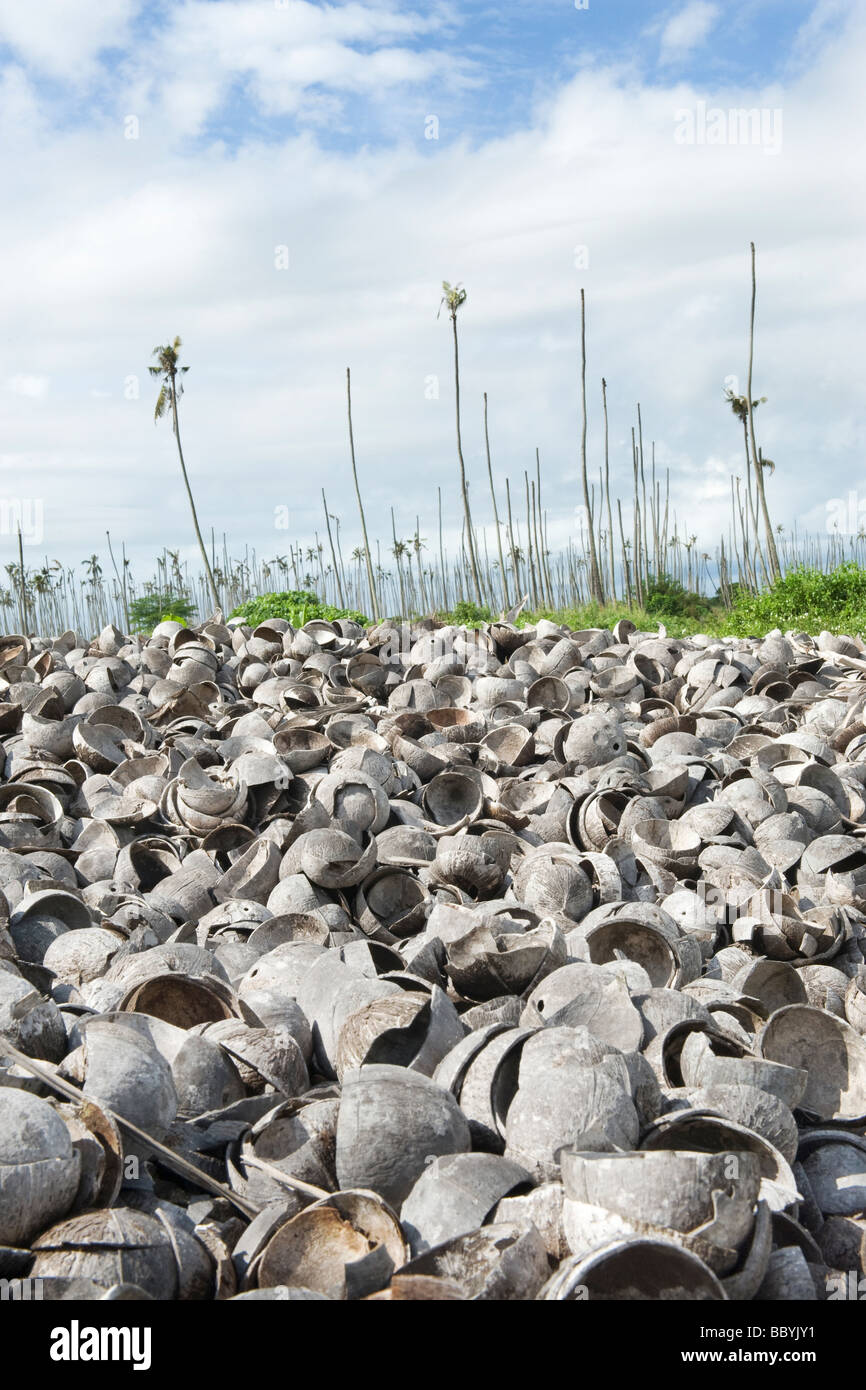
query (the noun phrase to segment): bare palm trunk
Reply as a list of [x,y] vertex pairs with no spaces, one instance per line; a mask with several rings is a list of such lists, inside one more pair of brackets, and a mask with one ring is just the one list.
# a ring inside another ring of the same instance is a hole
[[183,478],[187,493],[195,531],[214,608],[220,611],[221,603],[207,551],[201,533],[194,501],[185,464],[180,437],[177,403],[176,374],[172,369],[171,376],[171,399],[172,421]]
[[489,482],[492,500],[501,578],[503,599],[503,606],[507,609],[510,603],[502,543],[497,503],[492,471],[488,426],[488,399],[486,391],[483,396],[484,404],[484,433]]
[[602,385],[604,428],[604,485],[608,522],[608,561],[610,596],[612,602],[616,602],[615,563],[615,548],[610,490],[609,467],[609,437],[606,383],[603,377]]
[[513,523],[510,492],[510,482],[506,477],[506,491],[509,545],[511,554],[515,588],[515,602],[519,601],[521,582],[518,560],[514,537]]
[[637,407],[638,431],[639,462],[642,500],[641,512],[642,524],[642,538],[644,569],[644,584],[645,588],[649,586],[650,578],[649,570],[650,560],[650,552],[648,543],[646,485],[644,467],[644,456],[642,436],[642,425],[640,404],[638,402]]
[[459,356],[456,309],[451,309],[453,337],[457,445],[461,488],[466,526],[466,540],[477,604],[481,606],[483,601],[473,539],[473,533],[462,445],[460,406]]
[[535,540],[535,549],[539,578],[540,589],[542,600],[546,605],[551,606],[551,601],[544,568],[542,542],[541,544],[535,479],[531,484],[531,499],[533,532]]
[[641,554],[640,507],[638,488],[638,458],[633,427],[632,429],[633,475],[634,497],[633,520],[633,568],[636,597],[638,606],[642,606],[643,600]]
[[629,565],[627,547],[625,539],[622,517],[621,501],[618,497],[617,502],[623,570],[626,599],[629,608],[632,608],[632,595],[630,569]]
[[752,375],[753,371],[756,288],[755,243],[751,242],[751,274],[752,286],[750,320],[750,337],[747,394],[748,420],[753,463],[765,532],[768,556],[772,575],[774,580],[780,577],[781,571],[766,498],[762,463],[760,459],[755,437],[752,397]]
[[586,510],[590,566],[590,590],[592,599],[599,603],[603,603],[603,588],[600,575],[593,525],[593,519],[589,493],[586,452],[587,426],[586,386],[585,294],[582,287],[581,292],[581,390],[582,412],[581,453],[581,465],[584,505]]
[[19,619],[22,637],[28,637],[28,617],[23,549],[22,533],[20,523],[18,529],[19,575]]
[[437,488],[438,500],[438,521],[441,580],[442,588],[443,611],[448,611],[447,574],[445,562],[443,539],[442,506],[441,488]]
[[392,527],[393,547],[398,573],[400,600],[400,614],[401,620],[405,620],[407,616],[406,607],[404,582],[401,559],[401,553],[398,545],[393,506],[390,510],[391,514]]
[[539,592],[536,580],[536,567],[533,552],[533,536],[531,518],[530,494],[528,474],[524,469],[526,504],[527,532],[528,565],[533,606],[537,610],[539,606]]
[[414,541],[414,545],[421,603],[421,611],[426,612],[428,605],[421,561],[420,526],[420,519],[416,514],[416,529]]
[[336,587],[339,606],[345,608],[341,576],[333,540],[325,492],[322,488],[322,496],[327,532],[334,570]]
[[[748,502],[747,521],[751,516],[754,549],[760,562],[765,585],[769,587],[771,582],[761,547],[755,501],[752,494],[751,477],[752,472],[749,448],[748,427],[748,420],[744,418],[743,423],[746,460],[746,490]],[[752,560],[752,568],[754,571],[754,564]]]
[[546,538],[542,508],[541,476],[540,465],[540,452],[537,446],[536,451],[536,470],[538,521],[541,543],[539,551],[543,579],[547,590],[549,604],[553,608],[553,589],[548,561]]
[[350,368],[347,367],[346,377],[347,381],[347,407],[351,464],[355,491],[361,524],[365,555],[369,593],[374,619],[377,623],[380,619],[380,611],[367,532],[364,510],[359,487],[354,446],[351,399],[351,385]]

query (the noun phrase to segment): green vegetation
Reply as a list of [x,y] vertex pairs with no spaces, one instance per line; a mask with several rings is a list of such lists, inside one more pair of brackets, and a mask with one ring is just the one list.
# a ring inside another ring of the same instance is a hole
[[168,592],[146,594],[132,601],[129,606],[130,624],[133,632],[145,632],[149,635],[160,622],[172,619],[185,625],[192,623],[195,616],[195,606],[190,600],[175,592]]
[[646,589],[644,596],[644,607],[646,612],[664,621],[671,620],[681,620],[701,622],[711,618],[714,613],[713,604],[707,598],[687,590],[680,581],[666,574],[663,574],[657,578],[652,579]]
[[774,628],[800,630],[815,634],[825,630],[838,634],[857,635],[866,631],[866,569],[853,562],[846,562],[827,573],[804,565],[792,570],[759,594],[739,593],[726,617],[725,631],[737,636],[762,635]]
[[[522,612],[516,620],[519,627],[531,626],[543,618],[576,630],[613,627],[621,618],[634,622],[639,629],[653,631],[662,623],[670,636],[685,637],[699,632],[720,636],[762,636],[774,628],[799,630],[815,634],[821,631],[853,635],[866,633],[866,568],[850,560],[827,572],[805,565],[791,570],[768,588],[756,594],[735,581],[728,585],[731,607],[727,609],[718,594],[713,600],[688,590],[678,579],[665,574],[650,582],[643,595],[643,604],[630,606],[624,601],[545,607]],[[261,594],[236,607],[230,616],[254,627],[270,618],[283,618],[295,628],[315,619],[332,622],[342,617],[368,627],[371,620],[361,612],[322,602],[313,590],[295,589]],[[161,621],[172,620],[189,625],[195,621],[195,604],[172,588],[135,598],[129,606],[132,631],[149,632]],[[439,622],[472,628],[496,619],[500,610],[463,598],[450,609],[437,612]]]
[[280,592],[265,593],[238,606],[229,616],[242,619],[243,623],[253,628],[269,619],[282,618],[296,628],[316,619],[332,622],[342,618],[367,626],[370,620],[363,613],[322,603],[314,592],[303,590],[291,590]]
[[628,608],[625,604],[593,605],[524,614],[517,620],[520,626],[532,624],[542,616],[576,629],[595,627],[611,628],[620,618],[629,618],[641,629],[654,629],[661,621],[670,636],[688,636],[701,631],[710,635],[761,636],[774,629],[803,631],[815,635],[824,630],[837,634],[856,635],[866,634],[866,568],[849,561],[826,573],[808,566],[796,567],[759,594],[750,593],[743,585],[731,584],[732,608],[726,609],[719,599],[711,601],[689,592],[669,578],[650,585],[643,608]]
[[480,605],[470,600],[460,600],[455,605],[453,609],[438,615],[443,622],[456,626],[477,627],[483,623],[491,620],[492,616],[490,608],[486,605]]

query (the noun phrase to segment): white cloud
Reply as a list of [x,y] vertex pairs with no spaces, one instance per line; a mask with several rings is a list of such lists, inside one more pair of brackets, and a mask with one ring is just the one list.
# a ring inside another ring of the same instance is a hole
[[717,23],[720,13],[719,6],[706,0],[692,0],[665,24],[661,37],[661,61],[678,61],[686,57],[705,41]]
[[19,397],[38,399],[46,394],[50,380],[43,376],[24,374],[15,374],[8,378],[5,383],[6,390]]
[[[856,110],[866,52],[866,27],[860,17],[801,76],[769,91],[641,84],[635,75],[586,69],[553,93],[524,129],[483,143],[446,137],[436,149],[424,140],[424,89],[396,148],[329,151],[308,133],[272,143],[195,149],[176,137],[176,107],[159,99],[161,53],[138,73],[152,104],[138,141],[124,141],[120,119],[45,135],[23,120],[4,160],[4,311],[16,330],[0,342],[0,381],[16,380],[23,362],[51,379],[50,410],[3,393],[4,446],[32,495],[46,497],[45,551],[76,564],[105,537],[126,541],[140,578],[161,545],[186,545],[190,524],[169,425],[153,425],[153,389],[146,371],[151,347],[180,332],[191,368],[182,408],[184,448],[205,532],[271,556],[322,529],[320,487],[341,519],[345,554],[358,544],[345,423],[345,367],[352,365],[356,451],[371,533],[389,546],[391,504],[403,536],[420,524],[435,554],[437,487],[443,491],[447,540],[460,532],[448,325],[435,320],[442,278],[465,283],[470,295],[460,317],[465,450],[476,519],[490,527],[481,417],[482,392],[489,392],[493,466],[501,491],[508,474],[515,498],[540,446],[551,542],[564,543],[572,533],[578,458],[579,289],[588,292],[589,463],[595,472],[601,459],[600,377],[608,379],[612,477],[625,500],[630,495],[630,429],[640,400],[648,459],[653,438],[660,475],[670,466],[672,511],[711,553],[728,526],[728,471],[741,467],[742,437],[722,395],[725,376],[746,371],[750,239],[759,246],[756,393],[770,398],[758,415],[760,441],[778,468],[767,488],[774,517],[787,525],[854,487],[866,492],[866,429],[859,409],[864,192],[850,176],[860,157]],[[772,161],[752,146],[688,147],[674,142],[675,112],[702,99],[720,107],[783,106],[785,147]],[[0,88],[0,124],[27,99],[19,81]],[[274,506],[290,506],[291,533],[273,529]],[[315,44],[348,42],[337,17]],[[390,50],[408,40],[376,20]],[[289,246],[289,270],[275,269],[274,247]],[[589,268],[575,268],[575,246],[588,247]],[[253,64],[261,82],[271,60],[264,55]],[[245,5],[235,15],[239,49]]]
[[[438,73],[454,85],[468,80],[472,65],[446,48],[437,48],[433,39],[449,29],[448,12],[440,8],[428,13],[357,3],[321,6],[305,0],[290,0],[285,4],[263,4],[261,0],[188,0],[173,7],[165,25],[132,55],[127,66],[133,105],[158,103],[171,109],[174,127],[196,132],[209,114],[220,105],[235,84],[242,83],[261,108],[269,114],[293,114],[315,121],[322,111],[321,87],[332,93],[325,106],[329,116],[339,109],[333,94],[375,96],[401,86],[423,83]],[[426,40],[424,47],[410,48],[409,42]]]
[[71,0],[39,0],[38,4],[23,3],[19,0],[0,0],[0,44],[7,44],[19,58],[42,72],[68,79],[71,73],[79,81],[88,66],[100,51],[123,43],[142,0],[104,0],[75,3]]

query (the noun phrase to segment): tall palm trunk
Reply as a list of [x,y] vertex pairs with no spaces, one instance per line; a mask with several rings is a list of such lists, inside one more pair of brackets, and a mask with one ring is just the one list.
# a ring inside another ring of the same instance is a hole
[[781,570],[766,498],[763,466],[759,454],[755,437],[752,397],[752,375],[753,371],[756,288],[755,243],[751,242],[751,279],[752,285],[750,323],[750,337],[747,394],[748,420],[753,463],[765,532],[768,556],[774,581],[781,576]]
[[603,603],[603,589],[599,569],[588,483],[586,449],[587,427],[586,390],[585,296],[583,287],[581,293],[581,389],[582,411],[581,454],[581,468],[584,503],[587,519],[590,567],[590,586],[591,598],[599,604]]
[[536,470],[537,490],[538,524],[540,535],[539,555],[543,581],[547,588],[549,605],[553,608],[553,592],[547,555],[546,539],[542,514],[540,458],[540,451],[536,446]]
[[[746,492],[748,500],[747,522],[750,515],[754,540],[754,550],[759,559],[764,580],[764,584],[769,587],[771,582],[761,546],[754,498],[752,494],[751,479],[752,472],[748,431],[748,419],[744,418],[743,423],[746,463]],[[754,560],[751,565],[754,571]]]
[[440,564],[442,591],[443,612],[448,611],[447,574],[445,560],[443,538],[442,504],[441,487],[437,487],[438,503],[438,520]]
[[405,621],[409,616],[406,609],[406,601],[404,581],[402,566],[402,552],[397,539],[394,512],[393,506],[390,510],[392,526],[393,548],[398,573],[400,602],[400,615],[401,621]]
[[347,407],[351,464],[355,491],[361,524],[365,555],[369,594],[374,619],[377,623],[380,619],[378,596],[374,576],[364,511],[358,480],[354,444],[351,399],[351,385],[350,368],[347,367],[346,373],[347,385]]
[[457,444],[461,489],[466,527],[466,542],[477,604],[481,607],[483,600],[475,550],[464,459],[462,448],[460,401],[459,355],[457,325],[457,311],[452,306],[450,313],[452,322],[455,386],[455,401]]
[[610,597],[611,602],[616,602],[615,559],[614,536],[610,490],[609,467],[609,437],[606,380],[602,378],[602,388],[604,423],[604,488],[606,500],[608,523],[608,562]]
[[19,566],[19,616],[21,635],[25,637],[28,636],[28,611],[26,593],[26,586],[22,534],[20,523],[17,530],[18,542]]
[[526,507],[528,566],[533,606],[536,610],[539,606],[539,591],[536,579],[536,569],[533,548],[533,533],[532,529],[530,495],[528,473],[524,469]]
[[177,406],[176,372],[171,370],[171,401],[172,421],[183,478],[190,506],[195,533],[199,546],[205,573],[214,608],[218,610],[222,607],[207,551],[201,533],[195,504],[189,481],[182,449]]
[[506,609],[510,606],[506,569],[504,560],[496,495],[493,478],[488,429],[488,399],[486,391],[483,396],[484,404],[484,433],[489,482],[492,500],[501,578],[503,599],[503,604]]
[[427,608],[427,599],[421,560],[420,519],[416,514],[416,530],[414,540],[414,545],[419,586],[422,612],[426,612]]
[[322,488],[322,497],[328,538],[335,578],[335,583],[339,607],[345,608],[342,580],[330,524],[330,517],[328,511],[325,492]]
[[521,580],[516,545],[515,545],[509,480],[506,476],[506,492],[509,546],[512,560],[512,568],[515,585],[515,603],[519,602],[519,598],[521,586]]

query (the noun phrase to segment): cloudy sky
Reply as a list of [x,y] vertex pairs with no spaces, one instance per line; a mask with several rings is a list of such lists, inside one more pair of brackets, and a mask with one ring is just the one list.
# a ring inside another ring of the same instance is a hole
[[[386,540],[395,506],[398,534],[436,536],[436,486],[442,486],[448,534],[459,533],[449,327],[436,317],[443,279],[464,282],[469,296],[460,315],[465,448],[477,521],[490,523],[483,448],[482,393],[488,391],[495,477],[518,482],[540,448],[552,541],[573,532],[579,480],[579,295],[587,295],[590,465],[601,462],[601,376],[608,381],[613,479],[628,493],[636,402],[660,466],[669,466],[678,520],[711,551],[727,523],[729,475],[742,467],[742,437],[723,396],[727,377],[746,387],[750,239],[757,243],[759,284],[755,393],[769,397],[757,420],[764,450],[778,465],[768,488],[775,521],[824,530],[829,500],[854,489],[866,500],[863,397],[864,342],[863,157],[866,18],[857,0],[681,0],[549,0],[311,3],[307,0],[0,0],[0,121],[2,125],[0,447],[3,565],[13,558],[10,502],[42,499],[45,536],[27,548],[28,565],[47,555],[72,564],[122,538],[141,578],[161,545],[195,555],[169,424],[154,425],[150,349],[180,333],[189,370],[181,426],[203,528],[269,558],[322,527],[321,487],[350,547],[356,542],[345,419],[345,368],[351,365],[357,455],[372,534]],[[743,107],[760,113],[753,127],[727,118]],[[290,532],[274,526],[289,508]]]

